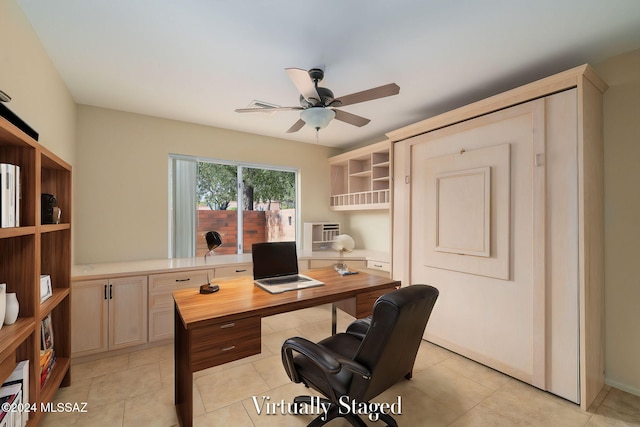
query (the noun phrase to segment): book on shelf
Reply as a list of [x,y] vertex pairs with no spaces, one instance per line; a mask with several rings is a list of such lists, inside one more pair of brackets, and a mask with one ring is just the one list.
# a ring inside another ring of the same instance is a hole
[[55,351],[52,349],[41,351],[40,360],[40,383],[41,389],[47,381],[48,380],[55,365],[56,359]]
[[12,409],[8,405],[15,407],[21,406],[22,400],[22,384],[11,384],[13,385],[2,386],[0,389],[0,427],[22,427],[23,424],[21,412],[12,410],[6,411],[3,409]]
[[0,163],[0,228],[16,227],[16,193],[15,178],[16,170],[15,165],[6,163]]
[[14,221],[15,223],[15,227],[20,227],[20,216],[21,192],[21,177],[20,172],[21,170],[19,165],[15,165],[15,176],[14,180],[15,192],[15,217]]
[[46,350],[53,349],[54,343],[53,328],[51,314],[50,312],[41,322],[41,350]]
[[5,381],[3,386],[18,385],[21,387],[22,393],[22,402],[25,406],[24,411],[21,416],[21,424],[13,424],[17,426],[25,427],[29,418],[29,411],[28,407],[29,401],[29,360],[25,360],[20,362],[19,362],[14,370]]
[[20,223],[21,185],[20,166],[7,163],[0,163],[0,228],[19,227]]

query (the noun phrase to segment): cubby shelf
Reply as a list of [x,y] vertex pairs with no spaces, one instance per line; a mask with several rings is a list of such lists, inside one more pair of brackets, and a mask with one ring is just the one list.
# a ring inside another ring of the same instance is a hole
[[[0,330],[0,379],[3,383],[19,361],[29,360],[29,403],[38,408],[51,401],[57,389],[70,384],[70,286],[71,264],[71,166],[6,120],[0,117],[0,163],[14,164],[20,166],[21,201],[19,218],[21,226],[12,228],[0,228],[0,283],[6,283],[7,292],[16,292],[20,307],[19,316],[15,324],[2,326]],[[41,321],[50,314],[52,319],[56,362],[46,383],[40,388]],[[60,224],[41,224],[41,203],[40,198],[42,193],[55,194],[62,213]],[[52,296],[40,303],[40,277],[44,273],[51,277]],[[32,412],[29,418],[28,427],[38,425],[42,412]]]
[[329,158],[331,173],[331,186],[330,209],[335,211],[348,210],[389,209],[391,196],[391,164],[390,160],[391,152],[390,141],[383,141]]

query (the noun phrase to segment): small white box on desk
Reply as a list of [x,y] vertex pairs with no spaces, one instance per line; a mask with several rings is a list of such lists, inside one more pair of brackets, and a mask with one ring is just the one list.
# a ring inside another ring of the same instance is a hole
[[52,296],[52,287],[50,275],[41,275],[40,278],[40,302],[42,303],[43,302]]

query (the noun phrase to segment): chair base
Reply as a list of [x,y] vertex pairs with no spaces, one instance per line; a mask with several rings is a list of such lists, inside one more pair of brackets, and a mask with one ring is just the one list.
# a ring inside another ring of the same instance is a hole
[[[315,402],[320,401],[323,405],[329,405],[328,411],[319,415],[306,426],[309,427],[318,427],[323,426],[333,419],[340,417],[345,418],[353,427],[367,427],[367,424],[361,419],[359,415],[348,412],[345,413],[341,412],[342,407],[328,399],[322,398],[314,397]],[[398,427],[397,422],[389,414],[385,413],[377,412],[378,419],[386,424],[387,427]],[[314,403],[312,400],[311,396],[298,396],[294,398],[294,403],[297,405],[310,405]]]

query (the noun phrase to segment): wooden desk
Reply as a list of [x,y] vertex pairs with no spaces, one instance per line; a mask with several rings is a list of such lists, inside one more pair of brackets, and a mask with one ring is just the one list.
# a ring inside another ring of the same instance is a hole
[[271,294],[253,285],[252,277],[246,276],[217,281],[221,291],[206,295],[199,294],[198,288],[180,290],[173,293],[175,332],[174,346],[175,368],[175,403],[180,426],[191,427],[193,420],[193,373],[197,371],[259,353],[261,349],[261,318],[272,315],[339,301],[355,297],[355,316],[359,318],[368,316],[377,297],[401,285],[399,281],[363,273],[342,277],[331,268],[305,271],[306,275],[324,282],[324,286],[276,294]]

